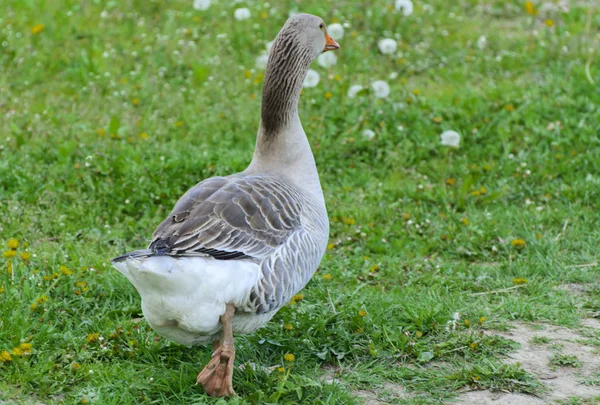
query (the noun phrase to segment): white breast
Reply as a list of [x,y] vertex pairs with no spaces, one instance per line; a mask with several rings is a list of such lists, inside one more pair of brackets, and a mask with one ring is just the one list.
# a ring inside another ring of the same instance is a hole
[[[209,341],[221,330],[220,317],[225,311],[226,303],[232,303],[237,307],[243,307],[248,299],[252,287],[256,285],[259,275],[259,266],[251,261],[241,260],[225,261],[202,257],[175,258],[167,256],[154,256],[140,259],[131,259],[121,262],[114,263],[115,267],[128,278],[138,291],[142,299],[142,309],[145,317],[152,328],[166,338],[188,346]],[[237,332],[236,323],[240,325],[239,332],[248,332],[256,329],[269,319],[262,317],[253,317],[248,314],[242,314],[234,316],[234,332]]]

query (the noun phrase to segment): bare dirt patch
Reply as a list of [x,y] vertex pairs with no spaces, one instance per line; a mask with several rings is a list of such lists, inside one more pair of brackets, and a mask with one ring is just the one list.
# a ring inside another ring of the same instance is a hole
[[[518,323],[513,325],[513,329],[507,332],[488,332],[517,342],[521,345],[520,349],[510,355],[506,363],[518,363],[528,372],[538,377],[548,390],[547,394],[543,398],[509,393],[494,393],[487,391],[480,391],[470,392],[460,395],[458,403],[482,405],[494,404],[529,405],[546,404],[576,396],[587,398],[600,395],[600,387],[584,384],[585,380],[594,379],[594,374],[600,372],[600,356],[598,352],[598,348],[581,343],[583,338],[577,331],[567,328],[543,324],[529,324]],[[597,319],[590,319],[583,320],[584,327],[599,328],[600,324]]]

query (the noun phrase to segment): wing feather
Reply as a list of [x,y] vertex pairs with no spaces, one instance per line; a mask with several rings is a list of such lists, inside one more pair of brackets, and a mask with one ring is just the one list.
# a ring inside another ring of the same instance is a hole
[[155,231],[149,249],[157,253],[175,256],[188,256],[207,255],[224,260],[247,258],[261,260],[285,243],[292,234],[301,227],[300,218],[303,207],[303,200],[300,193],[286,183],[274,177],[236,175],[227,177],[215,177],[201,182],[188,191],[176,204],[173,210]]

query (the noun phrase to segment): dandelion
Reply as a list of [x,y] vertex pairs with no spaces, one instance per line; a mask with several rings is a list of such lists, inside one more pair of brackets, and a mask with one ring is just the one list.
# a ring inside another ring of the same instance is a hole
[[35,24],[31,29],[31,33],[34,35],[36,35],[40,33],[44,30],[45,27],[44,24]]
[[441,123],[443,119],[441,117],[437,116],[436,116],[432,118],[432,121],[437,124],[440,124]]
[[402,12],[404,16],[409,16],[414,13],[413,12],[414,7],[412,1],[410,0],[396,0],[395,3],[395,9]]
[[87,335],[86,340],[89,343],[93,343],[99,340],[100,334],[101,333],[91,333]]
[[511,241],[511,245],[516,248],[521,248],[525,246],[526,245],[526,241],[523,239],[515,239]]
[[59,267],[61,273],[65,275],[71,275],[73,272],[66,267],[67,266],[61,265],[60,268]]
[[255,63],[256,67],[261,70],[266,68],[269,59],[269,55],[267,54],[263,54],[256,58]]
[[484,323],[486,319],[484,316],[482,316],[478,319],[480,320],[478,321],[480,325]]
[[528,280],[524,278],[514,278],[513,281],[514,284],[517,285],[522,285],[528,283]]
[[323,53],[317,58],[317,62],[321,67],[325,68],[329,68],[335,65],[337,61],[337,57],[334,53],[330,52],[325,52],[327,53]]
[[363,130],[362,134],[366,139],[371,140],[375,137],[375,133],[373,130],[369,129],[364,129],[366,130]]
[[341,24],[337,23],[333,23],[327,27],[328,34],[333,38],[337,40],[339,40],[343,39],[344,35],[344,28]]
[[309,69],[307,73],[303,83],[303,87],[307,88],[311,88],[315,87],[319,84],[320,80],[320,76],[319,73],[311,69]]
[[289,324],[284,324],[284,329],[288,331],[290,331],[294,329],[293,325]]
[[31,258],[31,254],[28,252],[22,252],[20,255],[21,259],[25,261],[27,261]]
[[15,356],[19,357],[23,355],[23,351],[20,348],[16,347],[11,350],[11,354]]
[[334,277],[330,274],[328,273],[324,275],[323,276],[323,280],[327,281],[331,281],[333,278]]
[[448,131],[444,131],[441,135],[441,144],[445,146],[456,148],[458,148],[460,143],[460,135],[458,132],[451,130],[446,130]]
[[364,89],[363,86],[359,85],[352,85],[349,89],[347,94],[348,98],[355,98],[358,93]]
[[79,370],[81,367],[82,366],[78,363],[76,362],[72,364],[71,367],[72,370],[75,371]]
[[285,372],[285,368],[283,367],[279,367],[278,366],[277,371],[282,374]]
[[293,362],[295,361],[295,357],[294,354],[290,353],[288,353],[284,355],[284,360],[287,362]]
[[487,44],[487,39],[484,34],[478,38],[477,43],[478,48],[482,50],[485,49],[485,48]]
[[21,343],[19,346],[20,349],[26,354],[31,353],[32,349],[32,344],[30,343]]
[[386,81],[379,80],[374,82],[373,82],[371,86],[374,92],[375,97],[380,98],[386,98],[390,93],[390,88]]
[[247,19],[250,18],[251,14],[249,9],[247,8],[239,8],[234,11],[234,18],[239,21],[242,21]]
[[509,104],[505,105],[504,109],[507,111],[512,112],[516,109],[515,108],[512,104]]
[[211,4],[211,0],[194,0],[193,4],[193,8],[196,10],[203,11],[207,10],[210,6]]
[[16,250],[19,246],[19,242],[17,239],[13,238],[12,238],[7,241],[7,246],[9,249]]
[[468,225],[466,226],[470,225],[470,221],[465,217],[464,217],[460,220],[464,225]]
[[537,10],[536,10],[534,5],[532,1],[526,1],[525,4],[525,10],[527,14],[534,16],[537,14]]
[[550,27],[554,26],[554,21],[551,19],[546,19],[545,21],[545,25],[548,27]]
[[4,251],[3,254],[4,258],[10,258],[16,256],[16,251],[14,250],[6,250],[8,251]]
[[478,344],[477,342],[474,342],[470,344],[470,348],[471,350],[475,350],[477,348]]
[[9,352],[5,350],[1,352],[0,353],[0,362],[6,363],[7,362],[11,362],[12,360],[12,358]]
[[368,313],[364,310],[359,310],[358,315],[361,317],[365,317],[367,314]]
[[397,48],[397,44],[395,40],[390,38],[386,38],[379,41],[378,45],[381,52],[381,53],[386,54],[392,54],[396,52]]
[[292,297],[291,302],[296,303],[303,300],[304,299],[304,295],[302,294],[297,294]]

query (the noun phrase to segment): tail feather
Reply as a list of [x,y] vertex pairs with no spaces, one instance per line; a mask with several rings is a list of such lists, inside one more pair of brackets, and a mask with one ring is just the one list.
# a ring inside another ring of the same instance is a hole
[[154,254],[156,253],[149,249],[140,249],[142,250],[138,250],[121,255],[112,259],[111,260],[112,263],[116,263],[124,261],[131,258],[144,258],[152,256],[156,255]]

